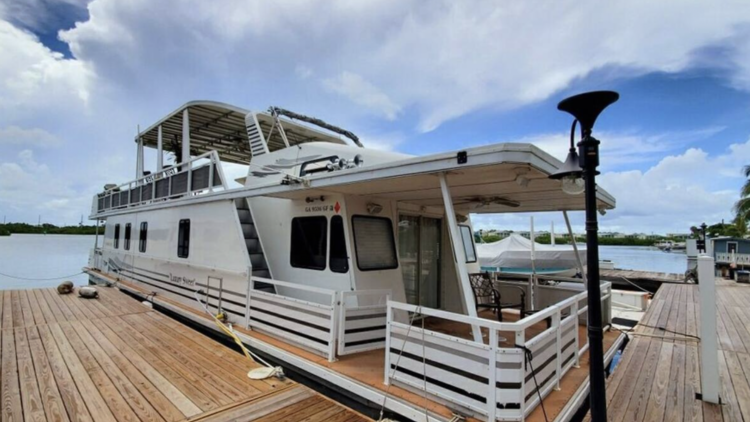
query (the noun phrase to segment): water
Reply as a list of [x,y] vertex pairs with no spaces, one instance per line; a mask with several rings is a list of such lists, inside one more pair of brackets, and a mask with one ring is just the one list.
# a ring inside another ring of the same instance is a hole
[[[89,251],[94,244],[94,236],[70,235],[23,235],[15,234],[8,237],[0,236],[0,273],[29,278],[49,278],[78,273],[87,264]],[[683,273],[686,269],[686,255],[682,253],[666,253],[655,248],[626,246],[600,246],[600,259],[612,260],[617,268],[674,273]],[[0,290],[11,289],[53,287],[58,285],[63,279],[41,281],[19,280],[0,275]],[[88,278],[84,274],[68,278],[78,285],[87,284]]]
[[[94,236],[80,235],[34,235],[14,234],[10,236],[0,236],[0,273],[15,276],[29,278],[48,278],[69,275],[81,272],[82,268],[87,265],[89,252],[94,243]],[[38,281],[13,279],[0,274],[0,290],[54,287],[65,279]],[[88,283],[88,277],[83,274],[67,278],[77,285],[84,285]]]
[[600,246],[600,259],[613,261],[615,268],[621,269],[650,271],[683,274],[687,268],[687,255],[683,252],[664,252],[654,247],[630,246]]

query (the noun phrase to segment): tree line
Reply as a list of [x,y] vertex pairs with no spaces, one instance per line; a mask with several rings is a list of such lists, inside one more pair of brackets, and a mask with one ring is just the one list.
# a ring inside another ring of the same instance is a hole
[[12,234],[64,234],[87,235],[92,235],[96,233],[96,226],[92,225],[58,226],[46,223],[41,225],[33,225],[25,223],[9,223],[5,224],[0,224],[0,236],[8,236]]

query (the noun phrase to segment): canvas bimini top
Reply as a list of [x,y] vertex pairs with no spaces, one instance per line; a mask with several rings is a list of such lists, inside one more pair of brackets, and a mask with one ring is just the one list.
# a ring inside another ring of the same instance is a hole
[[[182,155],[183,147],[183,135],[188,128],[190,136],[189,150],[191,156],[199,156],[211,151],[217,151],[222,161],[240,164],[247,164],[256,156],[288,147],[309,142],[326,142],[346,145],[350,143],[339,137],[267,112],[256,112],[221,102],[200,100],[188,102],[142,131],[135,138],[136,143],[141,138],[145,147],[159,149],[159,135],[161,130],[162,150]],[[279,130],[277,122],[281,124],[282,130]],[[185,127],[186,115],[188,125]]]

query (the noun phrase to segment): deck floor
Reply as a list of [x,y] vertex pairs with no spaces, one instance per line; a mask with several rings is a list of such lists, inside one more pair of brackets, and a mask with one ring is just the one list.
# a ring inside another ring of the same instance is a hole
[[699,286],[694,285],[663,284],[658,291],[630,343],[626,348],[620,364],[607,382],[608,415],[610,421],[730,421],[735,422],[750,421],[750,286],[717,279],[717,330],[719,346],[719,361],[722,405],[712,405],[695,399],[695,394],[700,392],[699,343],[686,337],[650,327],[664,327],[670,331],[700,336]]
[[245,375],[253,366],[244,356],[185,326],[151,309],[113,288],[99,287],[100,299],[89,300],[73,295],[58,295],[55,289],[0,291],[0,342],[2,421],[228,421],[364,421],[368,419],[290,380],[271,379],[263,381],[251,380]]

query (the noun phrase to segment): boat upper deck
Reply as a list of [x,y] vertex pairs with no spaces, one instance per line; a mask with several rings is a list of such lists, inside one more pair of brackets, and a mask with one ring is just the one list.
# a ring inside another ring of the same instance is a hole
[[245,373],[254,366],[244,356],[143,305],[115,289],[99,287],[99,299],[83,299],[75,295],[59,295],[54,288],[0,292],[2,420],[97,421],[283,421],[364,421],[368,419],[288,379],[250,380]]
[[713,405],[696,399],[696,393],[700,393],[699,342],[691,336],[700,336],[699,285],[664,284],[660,287],[642,321],[634,330],[632,342],[626,347],[621,362],[607,383],[608,415],[610,421],[744,421],[750,420],[750,286],[717,278],[717,331],[719,347],[720,395],[722,405]]

